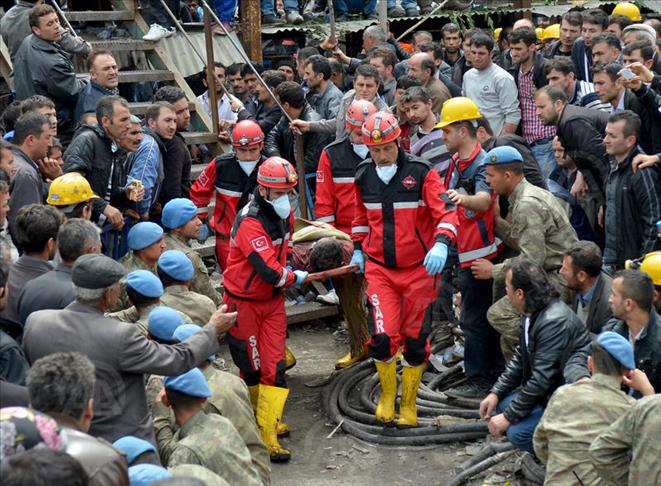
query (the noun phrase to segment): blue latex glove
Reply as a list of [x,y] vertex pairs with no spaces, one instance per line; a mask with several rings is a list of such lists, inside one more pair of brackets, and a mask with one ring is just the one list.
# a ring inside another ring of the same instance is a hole
[[434,276],[441,272],[447,259],[448,253],[448,246],[444,243],[436,242],[432,248],[427,254],[423,263],[428,274]]
[[364,253],[360,250],[355,249],[353,253],[351,258],[350,265],[358,264],[359,268],[359,269],[355,272],[359,274],[364,273],[365,265],[365,260]]
[[298,270],[294,270],[293,273],[294,273],[296,278],[294,284],[297,287],[301,287],[305,279],[308,275],[307,271]]

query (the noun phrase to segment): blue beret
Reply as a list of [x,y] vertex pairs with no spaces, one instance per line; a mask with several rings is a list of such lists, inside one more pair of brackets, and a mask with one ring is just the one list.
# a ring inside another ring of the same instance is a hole
[[152,464],[139,464],[128,468],[128,473],[130,486],[147,486],[162,479],[171,478],[173,474],[161,466],[159,466]]
[[[173,334],[173,340],[180,342],[182,342],[186,340],[197,332],[201,331],[201,327],[195,324],[184,324],[176,328]],[[208,357],[208,360],[213,362],[216,358],[215,354],[213,354]]]
[[623,366],[627,369],[631,370],[636,368],[634,356],[634,351],[633,347],[629,341],[618,333],[611,331],[605,331],[598,335],[597,342],[615,359]]
[[113,446],[123,452],[127,455],[127,460],[129,465],[132,464],[135,459],[142,454],[149,451],[156,453],[156,449],[153,444],[145,440],[132,436],[125,436],[113,442]]
[[166,377],[164,381],[164,388],[175,391],[189,396],[203,398],[208,398],[212,396],[212,393],[202,372],[196,367],[181,375]]
[[159,259],[157,265],[163,272],[173,279],[179,281],[188,281],[193,279],[194,273],[193,265],[189,258],[182,252],[178,250],[168,250],[163,253]]
[[164,233],[163,229],[158,225],[152,222],[140,222],[135,225],[129,230],[127,242],[130,250],[141,250],[148,247],[157,242],[160,241]]
[[146,270],[136,270],[129,273],[127,277],[127,285],[140,294],[148,298],[158,298],[162,296],[164,291],[163,286],[159,278],[151,272]]
[[148,318],[148,330],[151,335],[163,341],[174,341],[173,334],[176,329],[184,323],[179,313],[173,309],[163,306],[158,306],[151,311]]
[[487,158],[486,165],[496,165],[518,163],[523,163],[523,159],[522,156],[518,150],[509,146],[502,146],[494,148],[487,153]]
[[169,201],[163,208],[161,217],[161,221],[164,227],[171,229],[179,228],[191,220],[197,213],[197,208],[191,200],[184,198],[177,198]]

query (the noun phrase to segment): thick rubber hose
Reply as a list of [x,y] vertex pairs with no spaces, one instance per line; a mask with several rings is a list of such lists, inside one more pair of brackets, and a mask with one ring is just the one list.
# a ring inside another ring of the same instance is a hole
[[463,471],[452,479],[446,486],[461,486],[466,480],[492,467],[515,453],[516,453],[515,449],[509,451],[497,453],[481,462]]

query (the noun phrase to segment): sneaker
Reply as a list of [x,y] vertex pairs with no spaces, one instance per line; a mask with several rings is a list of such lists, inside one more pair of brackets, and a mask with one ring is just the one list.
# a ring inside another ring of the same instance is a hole
[[290,24],[297,25],[301,24],[304,22],[304,18],[296,11],[293,11],[293,10],[286,13],[286,22]]
[[418,16],[419,14],[418,9],[415,7],[410,7],[412,8],[407,8],[405,11],[405,16],[407,17],[411,17]]
[[387,9],[387,16],[390,18],[399,18],[405,16],[405,10],[398,6],[396,6]]
[[327,293],[322,295],[318,295],[316,298],[317,301],[324,304],[333,305],[338,305],[339,303],[339,298],[336,293],[335,289],[333,289]]
[[484,386],[479,385],[475,383],[466,383],[466,384],[453,388],[443,391],[449,397],[456,398],[483,399],[489,393],[489,388]]
[[174,34],[174,30],[169,29],[155,23],[150,26],[148,33],[143,36],[143,40],[157,42],[164,38],[169,37]]
[[262,25],[273,25],[282,24],[283,22],[274,15],[276,14],[265,14],[267,15],[263,15],[261,21]]

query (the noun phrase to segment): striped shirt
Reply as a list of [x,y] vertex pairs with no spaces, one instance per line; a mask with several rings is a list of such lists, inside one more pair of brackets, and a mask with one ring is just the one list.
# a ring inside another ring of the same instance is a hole
[[517,80],[522,119],[521,120],[523,138],[530,144],[542,140],[551,139],[555,136],[556,130],[554,126],[548,126],[544,124],[541,118],[536,112],[534,100],[534,96],[536,89],[533,81],[534,65],[526,72],[520,70]]
[[439,128],[435,128],[429,133],[425,133],[421,131],[420,127],[416,127],[411,136],[410,141],[410,153],[420,157],[430,162],[435,169],[443,179],[450,165],[452,155],[449,151],[443,137],[443,130]]

